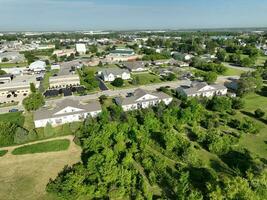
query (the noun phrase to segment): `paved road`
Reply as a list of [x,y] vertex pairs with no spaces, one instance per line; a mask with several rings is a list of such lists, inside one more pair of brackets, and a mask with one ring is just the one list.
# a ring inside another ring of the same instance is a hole
[[255,69],[254,68],[244,67],[235,66],[228,63],[223,63],[225,66],[233,69],[241,70],[245,72],[251,71],[255,71]]
[[[48,100],[45,102],[49,105],[53,104],[58,103],[65,99],[72,99],[82,101],[87,101],[97,99],[102,95],[105,95],[110,97],[117,96],[125,96],[129,93],[133,93],[136,89],[141,88],[147,90],[155,90],[161,87],[169,86],[171,88],[176,88],[182,85],[188,85],[192,82],[191,81],[185,80],[180,80],[178,81],[166,82],[155,84],[148,85],[130,88],[123,89],[117,90],[109,90],[103,91],[93,94],[82,96],[71,96],[65,97],[58,99],[54,99]],[[222,83],[231,79],[237,79],[240,77],[238,76],[219,76],[217,80],[218,83]],[[19,106],[14,106],[10,107],[0,108],[0,113],[7,113],[10,109],[15,108],[20,109],[18,110],[23,110],[23,106],[21,105],[17,105]]]
[[13,106],[0,108],[0,114],[4,113],[8,113],[9,111],[10,110],[14,108],[15,109],[17,109],[23,111],[24,109],[22,105],[15,105],[17,106]]
[[64,97],[60,99],[48,100],[47,99],[47,104],[54,104],[59,102],[63,100],[64,99],[73,99],[77,100],[84,101],[95,99],[98,99],[101,95],[105,95],[110,97],[115,96],[125,96],[129,93],[134,92],[136,89],[141,88],[147,90],[155,90],[161,87],[169,86],[171,88],[176,88],[182,85],[188,85],[192,82],[190,81],[185,80],[181,81],[181,80],[179,81],[167,82],[149,85],[142,86],[138,87],[129,88],[117,90],[112,90],[102,91],[95,94],[93,94],[82,96],[76,96]]

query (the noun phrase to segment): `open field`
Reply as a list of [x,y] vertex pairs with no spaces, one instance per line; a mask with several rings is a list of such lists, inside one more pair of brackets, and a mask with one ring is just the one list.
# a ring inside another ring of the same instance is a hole
[[244,71],[240,69],[239,71],[239,69],[229,68],[228,68],[226,72],[225,71],[224,76],[240,76],[243,72],[244,74]]
[[[80,157],[81,151],[80,147],[71,142],[69,149],[66,151],[45,153],[24,155],[13,155],[9,152],[16,147],[12,147],[4,148],[10,150],[6,155],[0,158],[0,179],[1,183],[0,192],[0,199],[9,200],[21,199],[26,200],[51,200],[57,199],[49,195],[45,192],[45,188],[50,178],[55,178],[60,171],[67,165],[71,165],[80,161]],[[73,136],[65,136],[60,138],[65,139],[73,140]]]
[[132,75],[132,78],[138,79],[138,85],[145,85],[153,83],[158,83],[162,82],[159,76],[149,73],[136,73]]
[[0,68],[5,68],[20,67],[24,67],[28,66],[28,63],[26,62],[24,63],[0,63]]
[[62,151],[67,150],[70,144],[70,141],[67,139],[63,139],[61,140],[56,140],[45,142],[30,145],[26,145],[21,147],[16,148],[12,153],[14,155],[32,154],[37,153],[51,152]]
[[257,108],[261,108],[263,110],[267,113],[267,96],[261,96],[256,94],[252,94],[245,97],[245,99],[246,105],[243,113],[240,113],[240,117],[248,117],[250,118],[258,124],[261,129],[260,133],[256,135],[246,135],[242,137],[239,144],[244,147],[249,149],[252,152],[258,155],[263,158],[267,159],[267,126],[266,122],[267,120],[267,116],[266,116],[262,119],[266,121],[265,122],[254,118],[252,114],[254,114],[254,112]]

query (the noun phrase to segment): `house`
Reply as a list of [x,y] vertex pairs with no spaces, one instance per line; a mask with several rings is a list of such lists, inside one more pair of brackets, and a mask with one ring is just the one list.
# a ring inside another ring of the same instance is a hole
[[193,83],[189,86],[182,86],[176,89],[182,95],[189,97],[200,97],[198,96],[205,97],[211,97],[215,95],[226,95],[227,93],[227,88],[223,85],[219,84],[209,85],[207,83],[203,82],[195,82],[197,83]]
[[46,63],[43,61],[36,61],[32,63],[31,63],[29,67],[29,69],[35,73],[39,73],[45,71],[46,69]]
[[146,63],[141,61],[136,61],[132,62],[124,62],[122,65],[131,72],[143,72],[148,70],[147,66],[146,68]]
[[66,75],[54,76],[49,78],[49,88],[64,88],[68,87],[79,86],[80,84],[80,79],[79,75],[75,74],[68,74],[70,75]]
[[86,45],[81,43],[77,44],[76,45],[76,50],[78,53],[83,55],[86,54]]
[[36,128],[44,127],[48,124],[51,124],[52,126],[56,126],[68,123],[82,121],[88,117],[96,117],[102,110],[100,103],[97,101],[93,101],[87,104],[80,104],[80,102],[69,99],[65,99],[54,107],[50,108],[48,107],[44,107],[34,112],[34,123]]
[[173,98],[166,94],[162,92],[150,92],[140,89],[136,89],[132,96],[124,98],[117,97],[115,100],[116,104],[122,106],[123,110],[125,111],[129,111],[134,110],[147,108],[151,106],[155,106],[162,102],[167,105],[171,103],[173,99]]
[[124,69],[106,69],[100,72],[97,73],[100,74],[101,78],[105,81],[110,82],[114,81],[117,78],[123,78],[121,79],[126,80],[131,79],[131,75],[129,71]]

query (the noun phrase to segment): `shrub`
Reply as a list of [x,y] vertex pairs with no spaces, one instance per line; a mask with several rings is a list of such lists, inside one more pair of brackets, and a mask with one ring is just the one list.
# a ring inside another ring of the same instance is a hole
[[123,79],[121,78],[116,78],[111,84],[116,87],[122,87],[124,83]]
[[237,98],[239,97],[235,98],[232,98],[232,108],[238,110],[244,108],[245,104],[244,100],[241,98]]
[[3,157],[8,151],[9,150],[0,150],[0,157]]
[[18,127],[14,135],[14,142],[15,144],[19,144],[27,142],[29,139],[28,135],[29,137],[28,131],[20,127]]
[[265,114],[265,113],[262,109],[258,108],[259,109],[256,109],[254,113],[255,113],[255,117],[258,118],[262,118]]

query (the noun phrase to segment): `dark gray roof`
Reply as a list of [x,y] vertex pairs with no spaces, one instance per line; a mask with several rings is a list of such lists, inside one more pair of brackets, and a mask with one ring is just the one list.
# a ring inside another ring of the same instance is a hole
[[123,66],[130,70],[132,70],[140,68],[145,68],[145,64],[147,63],[140,61],[136,61],[134,62],[125,62],[124,61]]
[[110,68],[112,69],[106,69],[102,71],[102,72],[104,76],[109,76],[107,75],[112,74],[116,76],[119,75],[123,74],[125,71],[125,73],[129,73],[129,71],[124,69],[114,68]]
[[224,89],[227,89],[224,85],[218,84],[209,85],[210,86],[214,88],[206,91],[198,91],[200,90],[206,86],[208,86],[208,85],[206,82],[195,82],[197,83],[192,83],[190,87],[181,87],[178,89],[182,89],[185,94],[190,95],[206,92],[210,92]]
[[[98,111],[102,110],[100,103],[97,101],[92,101],[87,104],[80,104],[80,102],[78,101],[73,100],[69,99],[66,99],[62,101],[54,107],[52,108],[46,108],[44,107],[34,112],[34,120],[39,120],[52,118],[70,115],[75,114],[79,114],[91,112]],[[55,115],[54,114],[62,110],[67,107],[72,107],[80,109],[82,109],[82,111],[73,112],[71,113],[67,113],[63,114]]]
[[[162,92],[150,92],[142,89],[138,89],[134,92],[133,96],[124,98],[119,101],[116,101],[122,105],[127,105],[136,103],[141,102],[146,102],[148,101],[162,99],[171,98],[170,96]],[[136,101],[147,94],[149,94],[156,97],[154,99],[144,100]]]

